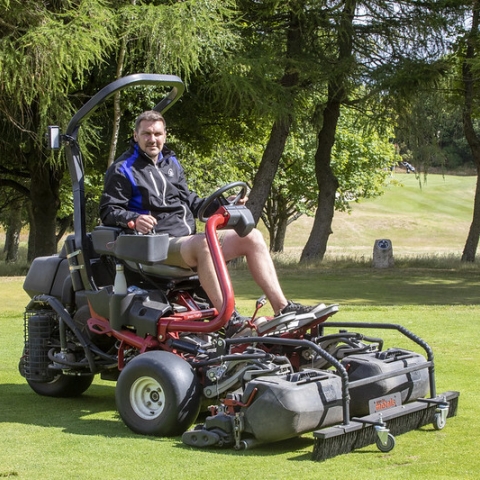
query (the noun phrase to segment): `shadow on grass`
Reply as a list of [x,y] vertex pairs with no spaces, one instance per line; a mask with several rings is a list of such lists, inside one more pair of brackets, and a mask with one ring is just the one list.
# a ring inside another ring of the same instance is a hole
[[[287,297],[299,301],[310,301],[314,299],[328,304],[333,303],[345,305],[447,305],[480,304],[480,276],[477,271],[429,270],[404,270],[395,268],[375,271],[356,269],[333,271],[324,271],[320,269],[290,272],[286,271],[279,271],[280,280]],[[257,290],[248,272],[235,271],[232,277],[236,296],[252,299],[252,293]]]
[[[134,439],[139,438],[159,442],[163,441],[171,443],[173,447],[189,451],[193,448],[182,443],[181,437],[165,438],[144,436],[133,433],[123,423],[116,410],[114,394],[114,386],[93,385],[85,394],[76,398],[56,398],[40,396],[33,392],[27,384],[1,384],[0,404],[2,412],[0,416],[0,424],[8,423],[47,428],[56,428],[67,434],[86,436],[97,436]],[[314,439],[304,436],[273,443],[261,444],[247,450],[237,451],[232,447],[216,448],[210,448],[203,450],[225,456],[260,457],[273,456],[290,453],[294,456],[290,460],[311,461]]]
[[[312,456],[314,443],[314,439],[306,436],[301,436],[277,442],[260,444],[244,450],[235,450],[233,446],[219,447],[209,447],[203,450],[217,454],[221,454],[225,456],[242,457],[261,457],[261,458],[292,454],[290,460],[301,461],[312,461]],[[193,449],[200,451],[200,449],[188,446],[180,441],[174,446],[187,452]]]
[[78,398],[57,398],[41,396],[33,392],[27,384],[1,384],[0,402],[1,408],[0,423],[14,423],[26,425],[34,425],[39,427],[58,428],[65,432],[80,435],[90,435],[110,437],[137,437],[123,423],[116,410],[114,392],[114,386],[92,385],[88,391]]

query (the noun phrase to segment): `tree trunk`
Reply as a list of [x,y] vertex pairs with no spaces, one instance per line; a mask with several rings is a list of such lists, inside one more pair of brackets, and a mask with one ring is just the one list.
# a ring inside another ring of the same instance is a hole
[[278,220],[277,225],[276,232],[273,244],[272,251],[278,253],[283,252],[287,229],[288,223],[288,217],[281,216]]
[[[114,112],[113,115],[113,129],[107,162],[107,168],[111,166],[115,160],[119,134],[122,113],[121,104],[121,92],[117,92],[114,94],[113,107]],[[122,39],[118,56],[116,75],[116,79],[120,79],[122,77],[125,60],[127,45],[127,40],[125,36]],[[135,5],[135,0],[132,0],[131,4]]]
[[315,165],[317,182],[319,190],[318,199],[318,204],[311,233],[302,252],[300,263],[314,260],[323,260],[326,250],[329,237],[333,231],[331,227],[334,214],[336,192],[338,188],[338,180],[335,176],[331,167],[331,157],[341,106],[347,97],[346,86],[348,75],[352,68],[353,21],[357,0],[346,0],[337,36],[338,56],[338,64],[344,67],[336,69],[338,73],[332,76],[328,83],[328,98],[323,114],[323,125],[318,135],[318,145],[315,157]]
[[464,262],[475,262],[476,253],[480,236],[480,175],[477,167],[477,179],[475,193],[474,203],[473,216],[468,235],[463,251],[461,260]]
[[22,227],[22,202],[18,200],[11,205],[6,232],[6,236],[4,252],[6,253],[5,260],[6,263],[15,263],[18,259],[18,254],[20,235]]
[[63,217],[58,223],[58,229],[56,233],[56,239],[57,249],[58,251],[59,242],[60,242],[67,231],[67,230],[71,229],[73,222],[73,215],[69,215],[68,217]]
[[464,96],[465,100],[463,118],[463,125],[466,139],[470,147],[477,171],[477,180],[474,203],[473,217],[462,256],[462,261],[474,263],[480,235],[480,140],[475,131],[472,120],[472,113],[474,97],[475,77],[472,71],[472,61],[476,55],[476,43],[478,34],[480,1],[476,0],[473,5],[472,24],[470,34],[467,39],[467,47],[463,65],[463,72]]
[[[256,223],[261,217],[262,211],[271,189],[272,184],[278,168],[293,121],[293,116],[290,114],[285,117],[277,119],[273,124],[269,139],[258,170],[254,180],[254,184],[249,196],[248,207],[251,210]],[[286,57],[295,61],[301,51],[302,34],[299,19],[296,13],[292,12],[290,18],[287,34]],[[285,96],[287,99],[287,107],[289,111],[293,111],[293,105],[294,101],[292,89],[298,85],[299,77],[296,67],[292,67],[287,64],[284,75],[280,81],[281,85],[285,88]]]
[[252,213],[256,223],[260,218],[265,204],[271,189],[274,178],[278,169],[279,163],[285,147],[285,144],[289,134],[292,122],[291,115],[287,120],[275,122],[272,128],[269,139],[258,170],[255,176],[253,187],[249,195],[248,206]]
[[318,146],[315,157],[315,162],[317,182],[319,190],[318,199],[318,204],[311,232],[301,255],[300,261],[305,262],[315,260],[323,260],[326,250],[329,237],[332,232],[331,225],[333,220],[335,204],[335,196],[338,185],[338,181],[333,172],[331,166],[331,153],[335,140],[335,134],[340,112],[340,102],[334,98],[329,100],[324,112],[324,121],[323,126],[318,135]]
[[[121,103],[121,92],[117,92],[114,94],[113,107],[114,111],[113,118],[113,129],[107,162],[107,168],[112,165],[116,157],[116,153],[118,142],[122,114]],[[123,73],[127,51],[127,44],[128,40],[126,36],[123,35],[118,55],[116,74],[116,79],[120,79],[123,75]],[[130,2],[134,7],[136,4],[136,0],[130,0]]]
[[31,260],[39,256],[46,256],[57,253],[56,232],[56,216],[60,205],[59,196],[60,181],[62,174],[52,166],[48,165],[40,152],[36,151],[36,155],[32,154],[33,157],[29,163],[29,167],[32,180],[30,188],[31,211],[30,224],[33,229],[34,237],[29,239],[29,244],[28,259]]

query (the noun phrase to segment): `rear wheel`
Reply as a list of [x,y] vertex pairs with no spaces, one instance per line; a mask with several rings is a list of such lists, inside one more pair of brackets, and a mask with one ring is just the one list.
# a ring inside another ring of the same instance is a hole
[[[33,380],[26,378],[27,382],[31,389],[36,393],[43,396],[56,397],[76,397],[81,395],[89,388],[93,381],[94,375],[71,376],[58,373],[50,381],[42,382]],[[23,359],[20,360],[19,369],[23,376],[25,376],[24,371]]]
[[116,400],[117,408],[123,421],[134,432],[146,435],[165,436],[176,436],[184,432],[193,422],[197,417],[200,407],[200,385],[195,373],[191,367],[186,361],[172,353],[163,351],[152,351],[140,355],[127,364],[120,374],[116,388]]
[[61,370],[55,370],[50,368],[52,362],[48,357],[49,345],[51,338],[53,327],[52,328],[53,321],[51,315],[32,315],[28,321],[28,341],[19,363],[19,370],[21,375],[25,377],[30,388],[36,393],[43,396],[56,397],[76,397],[81,395],[89,388],[92,383],[94,378],[94,374],[75,375],[65,375]]

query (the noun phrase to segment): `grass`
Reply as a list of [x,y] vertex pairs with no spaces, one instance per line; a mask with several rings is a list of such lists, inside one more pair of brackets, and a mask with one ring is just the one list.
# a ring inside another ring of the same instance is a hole
[[[480,361],[480,353],[473,339],[477,337],[480,302],[474,298],[479,286],[473,275],[462,282],[459,273],[446,271],[418,274],[413,281],[408,272],[400,270],[389,282],[397,288],[385,302],[386,274],[364,273],[351,276],[344,272],[310,276],[306,282],[299,284],[300,274],[291,273],[282,277],[286,290],[297,298],[310,302],[319,297],[329,303],[342,294],[341,308],[335,319],[340,320],[400,323],[426,340],[436,352],[437,391],[456,390],[461,391],[459,416],[448,419],[445,430],[436,431],[430,426],[397,437],[397,446],[389,454],[380,453],[374,445],[321,463],[312,462],[313,438],[309,433],[299,438],[242,452],[231,450],[196,450],[184,446],[179,438],[161,439],[135,435],[126,428],[116,414],[114,398],[114,384],[97,379],[89,390],[79,399],[56,399],[40,397],[32,392],[16,369],[23,342],[22,310],[28,299],[21,287],[23,278],[2,278],[0,292],[0,338],[5,339],[0,360],[0,418],[2,433],[0,440],[0,478],[39,479],[115,479],[128,478],[223,479],[226,475],[238,479],[343,478],[354,474],[358,480],[385,477],[404,480],[412,478],[462,479],[477,478],[480,464],[476,451],[479,439],[478,399],[480,387],[474,374]],[[234,272],[233,277],[238,300],[242,308],[250,309],[253,301],[251,284],[244,272]],[[393,332],[382,336],[397,346],[413,347]],[[423,305],[416,292],[419,288],[426,296]]]
[[[351,213],[336,212],[332,226],[333,233],[329,239],[326,259],[344,257],[370,260],[375,239],[388,238],[392,241],[395,257],[409,257],[421,255],[435,256],[452,255],[460,257],[463,250],[472,218],[474,193],[476,180],[475,176],[429,175],[426,180],[396,172],[383,196],[373,199],[363,200],[351,204],[352,209]],[[287,234],[286,253],[297,256],[306,242],[311,228],[312,219],[304,216],[289,226]]]
[[[23,310],[29,299],[22,289],[23,277],[0,277],[0,337],[3,341],[0,363],[0,478],[109,480],[150,478],[215,480],[229,477],[237,479],[342,479],[354,476],[359,480],[375,478],[408,479],[426,478],[445,479],[477,479],[480,463],[477,452],[480,424],[478,402],[480,387],[476,374],[480,360],[480,350],[476,345],[480,314],[478,265],[462,265],[459,258],[469,227],[474,182],[472,177],[430,177],[420,191],[415,177],[403,175],[404,187],[391,186],[384,197],[354,204],[352,214],[337,214],[326,260],[320,265],[310,265],[299,270],[295,264],[295,257],[309,232],[308,219],[303,219],[289,232],[286,255],[278,261],[282,284],[288,297],[306,303],[323,302],[341,304],[335,320],[400,323],[426,340],[435,352],[437,391],[456,390],[461,392],[458,417],[448,419],[445,430],[435,431],[430,425],[397,437],[397,446],[390,453],[380,453],[374,445],[321,463],[312,462],[313,436],[308,434],[296,439],[241,452],[230,450],[197,450],[184,446],[178,438],[151,438],[133,434],[117,416],[114,398],[115,384],[96,379],[90,389],[79,399],[55,399],[41,397],[32,392],[16,369],[23,345]],[[237,303],[242,312],[250,313],[260,293],[242,266],[231,271]],[[394,244],[395,268],[384,270],[371,269],[372,248],[376,238],[390,238]],[[411,344],[393,332],[381,334],[389,344],[415,349]],[[440,205],[447,197],[449,205]]]

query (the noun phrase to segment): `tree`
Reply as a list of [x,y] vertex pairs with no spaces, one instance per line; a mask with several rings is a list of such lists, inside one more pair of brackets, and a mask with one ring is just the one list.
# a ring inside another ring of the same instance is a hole
[[0,109],[3,147],[8,144],[0,161],[5,165],[14,165],[23,172],[27,172],[31,181],[26,185],[10,177],[10,186],[23,194],[28,193],[30,219],[29,258],[56,252],[55,220],[59,204],[59,188],[64,168],[60,159],[46,151],[43,139],[49,117],[64,122],[73,112],[69,95],[73,95],[84,81],[86,71],[101,60],[104,53],[112,43],[110,32],[112,18],[104,2],[100,0],[41,2],[27,0],[22,3],[0,0],[3,13],[0,25],[0,68],[2,83],[0,94]]
[[398,121],[394,139],[398,144],[402,159],[415,166],[417,171],[426,174],[433,168],[439,168],[445,171],[457,170],[463,167],[469,168],[472,163],[472,156],[465,138],[462,125],[462,110],[452,85],[453,71],[434,85],[425,85],[424,89],[418,91],[412,98],[397,114]]
[[445,3],[420,3],[413,0],[394,2],[346,0],[325,1],[313,0],[292,0],[284,3],[273,0],[259,0],[252,2],[245,0],[238,3],[244,22],[239,25],[238,32],[242,40],[233,55],[225,56],[202,77],[208,88],[203,98],[216,101],[223,116],[235,117],[257,129],[258,124],[269,125],[270,132],[265,141],[263,136],[258,137],[264,148],[248,204],[256,220],[260,218],[276,176],[281,175],[281,161],[287,141],[302,116],[309,115],[310,123],[316,128],[317,148],[315,157],[317,208],[313,229],[302,254],[302,261],[323,258],[330,233],[339,184],[332,167],[332,156],[339,119],[347,109],[356,110],[357,115],[369,118],[378,126],[382,120],[391,125],[394,110],[392,105],[423,83],[426,72],[431,77],[441,73],[443,65],[435,63],[444,51],[445,34],[456,7]]
[[[235,118],[260,134],[255,141],[262,142],[263,149],[249,198],[248,204],[257,222],[260,218],[295,118],[296,100],[301,82],[299,65],[304,62],[302,50],[302,10],[303,0],[291,0],[287,2],[279,2],[275,0],[264,0],[252,2],[248,0],[241,0],[238,4],[240,20],[235,27],[240,40],[231,53],[220,58],[203,77],[203,82],[207,87],[199,88],[199,94],[221,112],[221,118]],[[269,133],[265,140],[263,133],[267,124]]]
[[[327,83],[327,100],[321,106],[323,123],[318,133],[318,146],[315,157],[316,175],[318,186],[318,205],[312,230],[301,256],[301,261],[322,260],[325,253],[334,212],[335,196],[339,183],[331,164],[336,132],[342,106],[353,106],[366,112],[380,111],[390,94],[393,98],[402,98],[423,82],[422,73],[429,69],[436,72],[430,65],[444,52],[445,33],[449,26],[449,20],[457,14],[455,5],[419,2],[407,0],[392,2],[362,2],[358,0],[340,0],[328,3],[322,32],[325,37],[322,41],[323,55],[329,60],[331,68]],[[355,96],[362,91],[362,97]]]
[[475,193],[473,217],[462,256],[462,261],[469,262],[474,262],[480,236],[480,136],[475,132],[473,117],[478,114],[478,99],[476,78],[479,66],[477,57],[479,48],[480,1],[474,0],[472,4],[472,11],[470,32],[466,35],[462,66],[462,78],[464,89],[464,100],[463,123],[466,138],[472,152],[474,162],[477,172],[477,181]]
[[[380,132],[371,121],[365,118],[357,118],[352,111],[342,112],[336,134],[336,139],[332,152],[332,169],[339,183],[335,198],[335,210],[349,210],[351,201],[381,195],[390,173],[390,169],[398,160],[394,145],[389,141],[393,136],[393,128],[382,125]],[[303,214],[314,216],[317,202],[314,159],[316,147],[315,131],[311,125],[306,125],[299,131],[298,126],[288,139],[279,169],[262,215],[263,220],[270,234],[270,249],[275,252],[283,251],[286,228]]]
[[[204,57],[217,54],[232,37],[228,34],[226,21],[230,1],[210,0],[192,0],[187,2],[127,0],[60,0],[51,2],[27,0],[21,3],[8,0],[0,0],[0,6],[4,11],[0,24],[0,70],[2,81],[0,92],[0,119],[3,136],[2,141],[17,148],[9,148],[9,156],[2,155],[0,162],[6,166],[13,164],[35,180],[23,186],[11,168],[10,186],[27,195],[30,203],[30,227],[29,258],[56,252],[56,216],[60,206],[60,187],[66,169],[61,157],[46,150],[43,140],[49,122],[65,126],[73,113],[85,100],[118,75],[139,72],[180,70],[185,76],[201,66]],[[95,145],[104,152],[101,146],[111,143],[104,140],[106,133],[117,133],[118,121],[114,128],[99,122],[94,129],[84,128],[81,141],[90,146]],[[129,124],[143,106],[152,107],[147,90],[144,100],[137,98],[134,105],[128,103],[132,97],[127,97],[126,120]],[[116,143],[112,142],[111,151],[115,150]],[[104,162],[100,171],[105,170]]]
[[21,230],[24,224],[23,211],[24,213],[23,202],[23,197],[14,190],[9,188],[5,188],[1,206],[0,207],[0,224],[4,226],[5,230],[5,244],[4,246],[5,262],[16,262],[18,258],[20,236]]
[[[235,36],[230,30],[230,19],[233,15],[233,0],[185,1],[169,1],[165,2],[133,0],[117,0],[110,2],[115,9],[120,42],[113,58],[107,69],[115,69],[114,79],[140,71],[145,72],[172,72],[180,76],[187,83],[194,72],[201,71],[206,63],[212,62],[230,45],[235,42]],[[110,165],[116,157],[120,122],[128,104],[132,105],[130,94],[126,92],[123,98],[128,100],[122,103],[120,92],[115,95],[114,104],[113,127],[107,164]],[[143,94],[148,100],[150,97],[148,89],[143,89]],[[133,120],[127,116],[127,121]]]

